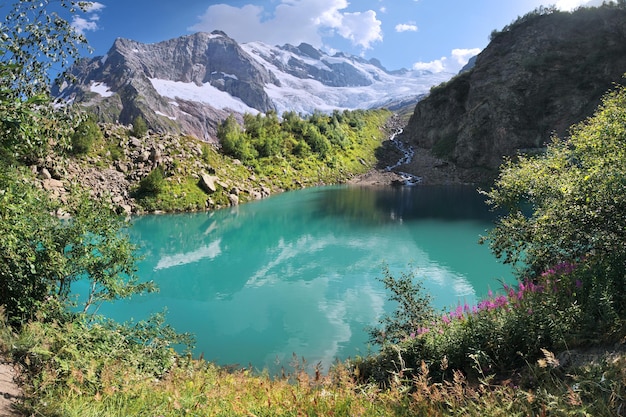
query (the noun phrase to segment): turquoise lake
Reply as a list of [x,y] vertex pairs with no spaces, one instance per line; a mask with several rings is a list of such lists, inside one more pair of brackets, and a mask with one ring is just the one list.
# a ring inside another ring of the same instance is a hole
[[234,208],[205,213],[142,216],[134,219],[130,238],[139,245],[144,258],[138,265],[141,280],[155,280],[161,292],[102,306],[100,312],[119,321],[141,320],[167,307],[167,322],[180,332],[192,332],[196,337],[195,354],[222,365],[235,365],[274,370],[282,366],[288,367],[294,353],[314,365],[320,361],[325,369],[336,360],[367,354],[370,350],[366,327],[377,324],[379,317],[393,308],[379,279],[386,264],[394,275],[411,272],[423,279],[436,307],[454,307],[459,303],[474,303],[491,289],[498,290],[502,281],[512,281],[511,269],[497,261],[487,247],[476,242],[492,226],[494,217],[478,193],[470,187],[414,187],[380,188],[348,186],[310,188],[286,193]]

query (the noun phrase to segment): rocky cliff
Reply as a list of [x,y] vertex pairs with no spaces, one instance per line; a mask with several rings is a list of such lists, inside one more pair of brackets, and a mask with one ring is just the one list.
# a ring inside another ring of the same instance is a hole
[[540,152],[553,133],[563,137],[571,125],[585,119],[598,106],[601,96],[616,82],[620,82],[626,70],[626,11],[623,7],[604,6],[599,8],[583,9],[570,13],[545,10],[528,14],[498,33],[493,33],[491,43],[478,55],[473,68],[458,75],[448,82],[432,89],[430,95],[418,103],[405,131],[405,139],[452,163],[462,171],[465,181],[477,181],[493,178],[504,156],[512,156],[519,152]]
[[415,101],[432,86],[449,79],[453,74],[435,74],[425,71],[411,71],[389,72],[376,60],[368,61],[341,53],[330,56],[308,44],[271,46],[258,42],[239,44],[221,31],[199,33],[153,44],[147,44],[125,39],[117,39],[106,56],[79,60],[71,71],[74,80],[55,89],[53,94],[66,100],[80,103],[97,114],[101,122],[117,122],[130,125],[136,116],[142,116],[153,132],[191,135],[209,142],[215,142],[216,126],[230,114],[293,111],[304,114],[319,110],[371,108]]

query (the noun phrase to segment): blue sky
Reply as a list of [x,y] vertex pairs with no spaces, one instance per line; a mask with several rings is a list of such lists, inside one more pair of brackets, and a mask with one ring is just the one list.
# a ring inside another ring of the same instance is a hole
[[514,20],[541,5],[553,4],[566,11],[582,5],[598,4],[597,0],[442,0],[242,0],[227,1],[195,0],[162,1],[156,0],[102,0],[93,3],[91,10],[74,17],[74,27],[85,35],[94,50],[93,55],[104,55],[118,36],[146,43],[153,43],[200,31],[222,30],[239,42],[260,41],[273,45],[308,43],[331,54],[340,51],[368,58],[378,58],[387,69],[414,68],[453,72],[457,72],[466,60],[486,46],[492,29],[500,29]]

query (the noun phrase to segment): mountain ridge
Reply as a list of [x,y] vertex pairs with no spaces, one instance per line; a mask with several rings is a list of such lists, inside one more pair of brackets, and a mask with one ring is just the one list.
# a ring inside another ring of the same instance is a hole
[[162,133],[189,134],[209,142],[216,142],[216,127],[230,114],[259,113],[292,111],[305,114],[321,111],[364,109],[405,104],[418,101],[433,86],[450,78],[453,74],[434,74],[427,71],[387,71],[377,59],[368,60],[340,53],[331,56],[305,43],[298,45],[270,46],[260,42],[240,44],[221,31],[201,32],[151,44],[118,38],[105,56],[81,59],[69,71],[75,82],[62,84],[53,90],[54,95],[67,101],[80,103],[97,115],[100,121],[130,124],[137,117],[142,117],[153,131]]
[[549,9],[528,14],[499,32],[494,32],[491,42],[477,57],[473,66],[445,83],[432,89],[429,96],[418,102],[405,130],[404,138],[414,145],[451,163],[466,182],[487,182],[495,178],[504,157],[513,157],[518,153],[540,153],[554,134],[560,137],[566,136],[570,127],[591,115],[603,96],[613,84],[620,81],[626,71],[626,8],[616,5],[606,5],[598,8],[583,8],[573,12],[561,12]]

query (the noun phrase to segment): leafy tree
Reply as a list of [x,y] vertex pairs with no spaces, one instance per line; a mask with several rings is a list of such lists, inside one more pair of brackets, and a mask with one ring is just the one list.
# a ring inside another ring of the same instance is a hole
[[554,139],[542,157],[521,157],[515,162],[510,161],[504,165],[493,189],[487,193],[493,206],[507,210],[508,214],[501,218],[487,238],[495,254],[507,262],[526,266],[524,273],[535,276],[558,265],[580,265],[577,272],[589,296],[588,307],[597,310],[599,320],[608,311],[615,311],[619,314],[626,312],[626,182],[626,89],[621,85],[606,95],[593,117],[573,127],[569,138],[565,140]]
[[307,124],[304,129],[303,134],[304,139],[314,152],[318,153],[321,157],[325,157],[331,149],[331,145],[328,139],[321,133],[316,125],[312,124]]
[[[490,239],[496,254],[513,263],[523,261],[539,268],[546,268],[562,261],[575,261],[587,257],[626,256],[626,90],[622,86],[604,97],[603,102],[592,118],[572,128],[571,137],[566,140],[554,139],[542,157],[521,157],[515,162],[510,161],[504,165],[494,188],[487,194],[495,207],[507,209],[510,213],[500,220]],[[530,207],[531,215],[525,215]]]
[[82,46],[86,44],[84,37],[75,31],[68,22],[58,14],[64,11],[71,13],[89,8],[90,3],[65,0],[55,1],[53,6],[51,0],[22,0],[3,5],[3,10],[7,12],[4,20],[0,22],[0,107],[0,145],[5,162],[15,160],[30,163],[45,155],[51,142],[64,146],[72,128],[72,115],[69,108],[61,109],[53,109],[48,95],[49,91],[51,73],[62,72],[71,59],[77,58]]
[[60,233],[63,245],[63,255],[68,261],[67,275],[61,276],[55,284],[58,294],[62,301],[69,300],[71,283],[84,279],[89,280],[89,291],[83,305],[83,312],[95,313],[102,302],[116,300],[147,291],[153,291],[157,288],[150,282],[139,282],[136,272],[135,248],[125,230],[127,226],[123,218],[117,215],[113,209],[89,197],[87,192],[75,191],[70,206],[72,217],[70,222],[61,226]]
[[217,135],[222,147],[224,153],[238,159],[245,161],[249,161],[257,157],[256,149],[254,149],[243,133],[241,127],[237,122],[232,113],[218,128]]
[[117,299],[135,293],[154,289],[151,283],[139,283],[135,274],[135,263],[134,248],[123,231],[126,226],[122,219],[109,207],[97,200],[91,199],[86,192],[74,191],[69,205],[65,208],[71,215],[71,219],[63,222],[53,215],[59,206],[21,174],[13,170],[3,169],[0,176],[0,229],[3,237],[0,241],[0,304],[5,307],[7,316],[13,324],[20,324],[47,310],[43,306],[60,303],[61,308],[71,303],[70,293],[72,283],[84,279],[89,281],[90,289],[83,307],[85,313],[103,301]]
[[[19,168],[19,163],[35,161],[46,154],[51,143],[68,143],[74,123],[69,107],[55,109],[48,95],[50,71],[53,65],[60,63],[62,68],[77,55],[84,38],[73,30],[69,22],[58,15],[56,11],[74,12],[88,7],[90,3],[62,0],[52,3],[47,0],[21,0],[3,8],[9,11],[0,26],[0,146],[3,158],[0,162],[0,295],[0,302],[12,324],[18,325],[51,312],[50,306],[59,307],[61,313],[70,303],[71,284],[80,279],[90,281],[90,290],[83,310],[88,311],[102,301],[114,299],[153,288],[151,284],[139,284],[135,275],[134,248],[123,231],[125,225],[109,206],[81,191],[73,190],[69,203],[62,208],[72,217],[63,222],[54,215],[61,206],[33,184],[34,178]],[[77,129],[76,134],[83,132],[96,134],[87,122]]]
[[61,14],[66,13],[72,14],[81,11],[86,11],[93,2],[68,0],[21,0],[12,2],[11,5],[3,4],[3,9],[7,12],[4,20],[0,22],[0,63],[10,69],[11,78],[7,80],[12,89],[16,91],[25,98],[49,93],[51,70],[62,71],[74,59],[78,58],[82,48],[87,46],[86,38],[74,29],[71,25]]
[[300,135],[303,130],[304,121],[293,111],[283,112],[281,126],[284,131],[291,133],[295,135]]
[[396,309],[390,314],[383,317],[380,321],[380,326],[369,330],[371,341],[378,344],[391,343],[398,343],[420,327],[425,325],[435,317],[435,312],[432,306],[432,297],[425,292],[421,281],[417,281],[412,273],[404,273],[398,278],[393,277],[389,270],[385,267],[384,275],[380,280],[388,291],[390,291],[389,300],[397,303]]

